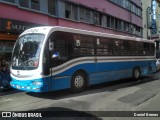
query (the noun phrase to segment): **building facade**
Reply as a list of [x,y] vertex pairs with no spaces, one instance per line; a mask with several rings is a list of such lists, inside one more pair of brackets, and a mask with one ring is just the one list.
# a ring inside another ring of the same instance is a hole
[[146,39],[155,41],[156,45],[156,57],[159,58],[160,58],[160,0],[142,0],[143,16],[143,37]]
[[97,1],[89,0],[0,0],[0,45],[1,53],[5,54],[6,56],[10,56],[12,51],[13,45],[17,38],[19,34],[23,32],[26,28],[27,29],[31,27],[46,25],[55,26],[62,26],[80,29],[82,29],[100,32],[130,36],[141,37],[143,36],[142,15],[142,5],[141,0],[101,0]]
[[159,40],[160,38],[159,36],[160,32],[160,7],[159,3],[160,5],[160,0],[142,0],[143,16],[143,38],[150,40]]

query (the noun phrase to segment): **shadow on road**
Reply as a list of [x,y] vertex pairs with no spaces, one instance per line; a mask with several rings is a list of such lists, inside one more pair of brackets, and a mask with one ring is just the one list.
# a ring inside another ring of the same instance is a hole
[[16,93],[22,92],[22,91],[11,88],[7,89],[0,89],[0,96],[8,95]]
[[119,80],[105,83],[97,85],[90,86],[87,90],[84,91],[79,93],[74,93],[69,90],[64,90],[51,92],[41,93],[35,93],[29,92],[25,94],[27,94],[31,96],[36,97],[47,99],[52,99],[57,100],[67,98],[79,96],[93,94],[103,92],[108,92],[106,91],[110,92],[115,91],[119,89],[135,86],[136,86],[146,83],[154,81],[159,79],[158,73],[154,73],[154,74],[144,77],[143,76],[140,80],[126,79]]
[[[31,111],[27,111],[27,112],[32,113],[41,113],[41,114],[43,118],[38,118],[38,120],[103,120],[100,118],[96,117],[96,116],[86,112],[82,111],[78,111],[71,109],[59,107],[49,107],[51,108],[46,108],[36,109]],[[24,120],[24,118],[18,118],[18,120],[22,120],[20,119]],[[31,117],[29,120],[32,120],[32,119]],[[27,117],[26,120],[27,120],[29,119]],[[35,119],[34,117],[33,120],[36,120]]]

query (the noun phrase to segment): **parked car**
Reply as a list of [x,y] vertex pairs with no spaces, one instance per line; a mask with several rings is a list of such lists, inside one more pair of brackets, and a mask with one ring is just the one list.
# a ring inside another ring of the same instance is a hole
[[160,69],[160,59],[156,59],[156,70],[159,71]]

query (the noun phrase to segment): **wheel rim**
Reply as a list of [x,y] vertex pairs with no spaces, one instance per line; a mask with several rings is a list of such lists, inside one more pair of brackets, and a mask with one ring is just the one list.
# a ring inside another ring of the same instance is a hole
[[81,76],[77,76],[75,79],[75,86],[76,88],[80,88],[83,87],[84,83],[84,78]]
[[139,76],[140,74],[138,69],[136,69],[134,73],[134,76],[136,79],[140,77]]

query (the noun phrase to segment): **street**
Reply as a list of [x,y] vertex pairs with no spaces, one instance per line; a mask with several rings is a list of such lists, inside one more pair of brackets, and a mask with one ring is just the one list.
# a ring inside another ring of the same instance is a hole
[[[129,79],[121,80],[113,82],[110,82],[103,85],[98,85],[89,87],[86,91],[79,93],[73,93],[68,90],[59,91],[55,92],[44,93],[38,94],[40,93],[29,93],[21,91],[15,90],[7,91],[9,90],[0,91],[0,111],[65,111],[69,110],[74,111],[126,111],[160,111],[160,106],[159,102],[160,98],[160,72],[158,72],[151,75],[144,77],[137,81]],[[110,120],[127,120],[129,119],[128,118],[108,117],[107,119],[107,116],[97,117],[97,116],[93,114],[91,115],[93,120],[103,119]],[[140,119],[138,118],[130,118],[131,120],[135,120]],[[152,117],[152,119],[157,120],[160,118],[158,117],[156,118]],[[142,119],[140,120],[146,119],[146,118],[139,118]],[[148,118],[148,120],[151,120],[151,118]],[[88,114],[86,113],[84,112],[84,114]]]

